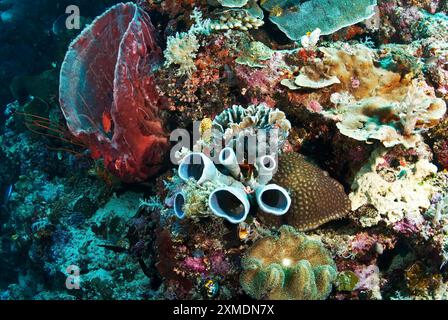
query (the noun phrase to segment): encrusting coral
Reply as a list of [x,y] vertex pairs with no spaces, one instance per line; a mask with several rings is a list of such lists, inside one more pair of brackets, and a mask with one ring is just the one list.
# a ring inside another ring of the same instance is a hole
[[289,212],[281,217],[268,217],[261,215],[262,220],[275,224],[281,222],[285,222],[301,231],[313,229],[329,221],[343,217],[347,215],[350,209],[350,202],[341,185],[324,171],[307,161],[303,155],[293,152],[283,154],[279,158],[279,166],[277,171],[273,178],[273,182],[283,187],[289,191],[292,201]]
[[326,299],[332,290],[332,286],[337,274],[336,266],[330,254],[320,242],[313,240],[289,226],[282,226],[279,230],[280,236],[267,236],[255,242],[248,250],[242,260],[242,273],[240,279],[243,290],[253,298],[274,300],[278,299],[299,300],[321,300]]
[[237,64],[246,65],[253,68],[260,68],[267,67],[260,62],[266,61],[271,59],[274,51],[261,42],[255,41],[249,43],[243,48],[241,56],[236,59],[235,61]]

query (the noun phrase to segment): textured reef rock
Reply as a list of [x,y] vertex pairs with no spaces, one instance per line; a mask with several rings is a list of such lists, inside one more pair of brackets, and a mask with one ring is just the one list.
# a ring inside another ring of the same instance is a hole
[[423,223],[423,218],[420,213],[422,209],[429,209],[433,195],[437,192],[437,188],[431,183],[431,177],[437,173],[437,167],[424,158],[420,159],[414,163],[403,163],[397,168],[389,168],[387,164],[387,151],[380,149],[373,153],[371,161],[362,168],[359,172],[352,187],[353,191],[350,195],[353,211],[367,204],[371,205],[377,210],[377,215],[367,215],[360,218],[361,224],[366,227],[373,225],[381,221],[385,221],[388,223],[395,223],[405,218],[409,221],[413,221],[417,225]]
[[336,277],[337,270],[329,252],[317,241],[312,240],[303,234],[296,232],[293,228],[284,226],[279,229],[280,235],[276,236],[266,237],[256,242],[249,248],[241,262],[243,270],[240,281],[244,291],[254,298],[259,299],[264,298],[274,300],[286,299],[291,300],[317,300],[326,299],[331,291],[333,283]]
[[164,281],[162,297],[168,299],[230,299],[238,296],[238,278],[239,274],[238,257],[241,251],[234,244],[228,241],[229,231],[221,219],[212,219],[201,223],[197,222],[193,224],[170,222],[162,225],[166,230],[158,229],[156,242],[157,260],[156,268]]
[[[446,103],[441,99],[435,96],[434,90],[424,82],[416,79],[412,81],[398,73],[376,67],[374,63],[374,51],[365,46],[346,46],[341,44],[341,48],[336,47],[319,49],[324,55],[320,63],[303,67],[294,81],[292,89],[316,89],[330,87],[331,93],[330,102],[337,107],[319,112],[325,116],[338,122],[336,125],[342,134],[354,139],[371,143],[372,140],[380,140],[387,148],[401,143],[410,148],[421,140],[420,132],[436,125],[443,117],[446,111]],[[290,80],[283,80],[283,84],[291,88]]]
[[[446,103],[441,99],[437,98],[424,82],[410,81],[401,78],[401,75],[374,66],[371,52],[365,47],[359,47],[348,51],[331,49],[322,49],[328,59],[324,59],[324,63],[330,70],[328,74],[336,77],[342,82],[342,86],[347,92],[332,97],[338,109],[334,110],[335,118],[342,120],[337,125],[341,133],[355,139],[367,141],[371,139],[380,140],[387,147],[402,143],[406,146],[414,146],[419,137],[418,132],[433,126],[442,118],[446,111]],[[360,85],[353,88],[353,80],[355,76]]]
[[155,88],[151,70],[161,59],[161,52],[155,41],[155,31],[146,12],[132,3],[116,5],[94,21],[70,46],[61,69],[60,86],[60,102],[70,131],[90,148],[94,158],[103,157],[105,165],[110,171],[125,181],[140,181],[157,172],[161,164],[168,142],[162,123],[158,116],[162,103]]

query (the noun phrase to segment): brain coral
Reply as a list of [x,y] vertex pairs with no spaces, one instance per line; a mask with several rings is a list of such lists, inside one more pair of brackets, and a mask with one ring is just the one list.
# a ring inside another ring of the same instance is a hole
[[290,194],[292,201],[289,212],[280,217],[269,217],[260,214],[260,218],[266,223],[271,223],[276,225],[285,223],[293,226],[299,230],[303,231],[315,228],[329,221],[343,217],[350,211],[350,201],[343,188],[337,181],[329,177],[327,173],[316,166],[310,163],[301,155],[297,153],[292,152],[286,153],[279,157],[279,164],[278,169],[272,181],[288,190]]
[[279,230],[281,235],[266,237],[257,241],[247,252],[242,261],[243,271],[240,278],[240,282],[245,292],[253,298],[275,300],[279,299],[300,300],[321,300],[327,298],[330,293],[337,274],[336,266],[329,252],[324,248],[320,242],[310,239],[290,226],[282,226]]

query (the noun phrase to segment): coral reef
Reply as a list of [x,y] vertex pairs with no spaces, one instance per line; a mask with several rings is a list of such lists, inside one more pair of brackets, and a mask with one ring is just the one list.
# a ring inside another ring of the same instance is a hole
[[3,105],[0,135],[0,299],[201,299],[311,299],[354,300],[377,299],[447,299],[448,271],[448,119],[445,111],[448,98],[448,20],[445,0],[306,0],[141,0],[117,4],[114,0],[78,1],[80,29],[67,30],[67,1],[0,1],[0,97]]

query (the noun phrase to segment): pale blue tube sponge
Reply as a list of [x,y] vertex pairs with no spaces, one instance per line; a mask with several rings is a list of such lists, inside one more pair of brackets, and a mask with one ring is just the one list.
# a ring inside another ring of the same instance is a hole
[[297,0],[266,0],[260,2],[261,6],[266,10],[270,12],[270,20],[279,27],[279,29],[283,32],[292,40],[298,40],[308,32],[311,32],[320,27],[322,35],[328,35],[333,33],[340,29],[360,22],[372,17],[375,13],[374,9],[377,4],[377,0],[310,0],[305,2]]

